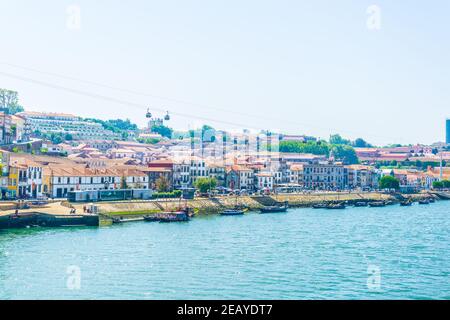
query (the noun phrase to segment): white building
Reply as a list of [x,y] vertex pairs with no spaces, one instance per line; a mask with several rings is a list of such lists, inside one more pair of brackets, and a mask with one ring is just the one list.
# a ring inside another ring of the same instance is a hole
[[266,189],[271,190],[273,190],[274,184],[274,177],[272,173],[268,172],[260,172],[255,175],[257,180],[257,189],[262,190]]
[[304,186],[311,189],[320,189],[324,190],[339,189],[343,189],[347,183],[346,174],[346,170],[343,165],[330,162],[326,161],[315,161],[308,164],[303,165],[303,170]]
[[89,121],[85,121],[81,118],[77,116],[69,114],[57,113],[29,112],[21,112],[16,115],[27,120],[26,121],[32,134],[36,132],[47,133],[64,134],[62,135],[70,134],[74,140],[95,140],[104,139],[109,140],[120,139],[120,134],[104,129],[102,125],[99,123]]
[[191,166],[189,161],[182,160],[178,160],[173,162],[173,173],[172,177],[173,183],[174,188],[186,188],[190,186],[190,170]]
[[28,165],[20,165],[18,172],[18,198],[34,198],[41,197],[43,192],[42,184],[43,174],[43,168],[34,164]]
[[58,166],[49,166],[44,169],[47,178],[47,182],[44,186],[44,192],[52,197],[61,198],[67,197],[67,193],[71,191],[100,190],[111,190],[127,188],[148,189],[149,179],[147,174],[134,168],[119,168],[97,169],[93,169],[80,166],[76,167]]

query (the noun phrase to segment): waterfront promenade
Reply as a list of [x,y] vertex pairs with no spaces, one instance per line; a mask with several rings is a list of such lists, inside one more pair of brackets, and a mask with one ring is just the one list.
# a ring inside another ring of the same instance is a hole
[[[70,215],[72,210],[68,206],[64,206],[61,202],[53,202],[46,205],[40,206],[35,206],[25,209],[19,209],[19,214],[30,213],[40,213],[54,215]],[[4,210],[0,211],[0,216],[14,215],[17,209],[10,209],[8,210]],[[13,206],[16,204],[13,202],[8,202],[9,207]],[[77,215],[81,212],[77,211]]]
[[[350,192],[326,192],[324,193],[296,194],[284,194],[265,196],[221,196],[209,198],[196,198],[192,200],[166,199],[139,201],[140,200],[130,201],[102,202],[96,203],[101,214],[113,216],[121,215],[129,217],[146,215],[152,213],[175,210],[180,207],[187,206],[194,209],[199,214],[212,214],[220,212],[225,209],[233,208],[237,205],[246,207],[250,210],[258,210],[264,206],[287,201],[291,207],[310,207],[315,204],[323,202],[336,202],[347,201],[351,203],[359,201],[378,201],[382,200],[387,201],[399,201],[394,195],[374,192],[368,193]],[[429,197],[428,193],[418,194],[402,195],[406,197],[410,197],[414,200]],[[85,204],[71,204],[80,212]]]
[[[217,196],[209,198],[205,198],[199,197],[191,200],[171,199],[139,200],[122,201],[100,202],[95,203],[101,216],[105,218],[117,216],[125,216],[129,219],[163,211],[174,211],[181,207],[187,206],[194,209],[197,214],[213,214],[218,213],[226,209],[234,208],[236,205],[244,207],[250,210],[258,210],[265,206],[281,203],[288,202],[290,207],[310,207],[317,203],[328,202],[344,202],[352,203],[360,201],[398,201],[398,197],[408,197],[415,201],[431,196],[427,193],[403,195],[372,192],[368,193],[352,192],[316,192],[314,193],[305,193],[285,194],[258,196]],[[55,201],[41,206],[35,206],[25,209],[18,209],[19,214],[41,214],[53,216],[69,216],[73,215],[82,216],[92,216],[84,212],[84,208],[91,203],[70,203],[66,201]],[[4,202],[0,204],[3,210],[0,211],[0,217],[14,216],[16,213],[17,202]],[[75,208],[75,213],[71,210]]]

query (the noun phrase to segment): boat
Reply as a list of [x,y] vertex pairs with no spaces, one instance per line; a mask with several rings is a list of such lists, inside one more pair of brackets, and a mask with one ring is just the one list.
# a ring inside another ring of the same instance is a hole
[[232,216],[239,215],[243,215],[245,211],[241,209],[227,209],[223,211],[219,214],[226,216]]
[[180,211],[176,212],[172,212],[166,213],[161,217],[159,222],[165,223],[166,222],[184,222],[189,221],[189,217],[187,213],[184,211]]
[[369,203],[369,206],[372,207],[382,207],[386,206],[385,202],[383,201],[376,201]]
[[285,204],[281,206],[279,205],[270,206],[266,206],[260,209],[260,212],[263,213],[273,213],[286,212],[288,208],[288,203],[286,202]]
[[368,202],[366,201],[361,201],[357,202],[353,205],[356,207],[364,207],[368,206]]
[[114,224],[118,224],[123,223],[123,218],[121,217],[119,218],[112,218],[112,223]]
[[418,201],[419,203],[419,204],[423,205],[430,204],[430,203],[428,199],[422,199]]
[[434,203],[436,201],[435,198],[431,197],[428,198],[428,199],[430,203]]
[[408,200],[402,201],[400,202],[400,206],[411,206],[413,202],[409,199]]
[[189,221],[189,220],[193,215],[193,213],[187,208],[181,210],[170,212],[163,212],[150,215],[144,216],[144,221],[149,222],[180,222]]
[[159,214],[152,214],[154,215],[150,215],[144,216],[144,221],[149,222],[159,222],[160,220]]
[[317,203],[319,204],[314,204],[312,207],[312,208],[317,209],[326,209],[328,205],[325,203]]
[[325,208],[330,209],[345,209],[346,207],[347,206],[343,203],[339,203],[335,204],[330,204]]
[[393,201],[387,200],[389,201],[385,201],[385,205],[387,206],[389,205],[393,205],[396,203]]

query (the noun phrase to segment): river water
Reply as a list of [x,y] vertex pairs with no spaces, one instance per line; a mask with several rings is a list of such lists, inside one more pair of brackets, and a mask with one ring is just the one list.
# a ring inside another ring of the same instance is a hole
[[187,223],[169,224],[140,222],[97,228],[53,229],[38,228],[0,231],[0,299],[450,299],[450,202],[440,202],[428,205],[414,205],[410,207],[390,206],[382,208],[349,208],[345,210],[291,209],[288,213],[268,214],[251,213],[234,217],[208,216],[196,218]]

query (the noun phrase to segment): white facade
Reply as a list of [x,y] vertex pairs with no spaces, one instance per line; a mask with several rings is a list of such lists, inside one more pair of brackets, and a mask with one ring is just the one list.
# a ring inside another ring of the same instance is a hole
[[42,181],[43,176],[43,172],[42,167],[34,166],[28,166],[27,168],[19,169],[18,172],[18,198],[36,198],[42,196],[43,192]]
[[148,182],[149,180],[147,175],[139,175],[121,176],[115,175],[107,176],[109,175],[93,176],[70,176],[58,175],[57,173],[51,176],[50,190],[44,190],[51,195],[50,196],[58,198],[66,198],[68,192],[72,191],[101,190],[109,190],[122,189],[123,179],[125,179],[127,188],[140,189],[148,189]]
[[32,133],[37,131],[45,133],[71,134],[74,140],[120,139],[120,135],[109,130],[105,130],[101,124],[89,121],[84,121],[79,117],[73,115],[53,113],[25,112],[17,114],[20,116],[25,118],[31,132]]
[[260,174],[256,174],[257,180],[257,188],[260,190],[267,189],[272,190],[274,186],[274,178],[272,174],[270,173],[258,173]]
[[239,185],[240,189],[252,190],[254,189],[255,179],[254,172],[250,169],[246,169],[244,170],[239,170]]

